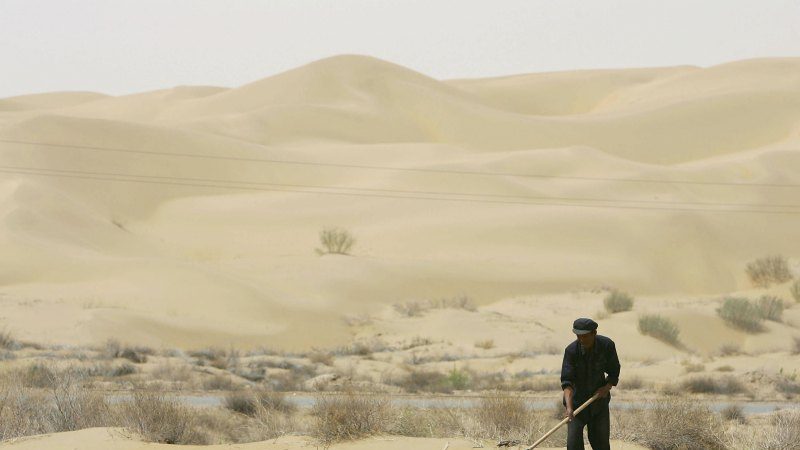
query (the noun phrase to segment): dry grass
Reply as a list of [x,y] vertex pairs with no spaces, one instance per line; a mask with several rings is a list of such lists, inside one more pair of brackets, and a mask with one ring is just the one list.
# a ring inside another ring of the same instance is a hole
[[741,405],[736,404],[732,404],[727,406],[720,411],[720,415],[724,420],[729,421],[734,421],[740,424],[744,424],[748,422],[747,421],[744,411]]
[[530,434],[530,425],[532,421],[532,415],[526,406],[524,399],[518,396],[509,396],[498,393],[494,394],[481,399],[475,410],[475,415],[478,423],[481,427],[483,437],[494,439],[527,439]]
[[637,443],[654,450],[704,449],[713,450],[722,450],[726,448],[719,417],[700,404],[689,399],[670,398],[649,401],[645,408],[636,410],[621,410],[611,415],[617,426],[612,425],[612,438]]
[[694,376],[684,380],[680,383],[680,387],[685,391],[691,393],[704,393],[730,395],[730,394],[749,393],[749,389],[739,378],[732,375],[725,375],[717,377],[707,375],[703,376]]
[[475,347],[480,349],[489,350],[495,347],[495,344],[493,339],[486,339],[488,340],[483,340],[475,342]]
[[317,396],[311,413],[314,419],[312,434],[320,443],[326,446],[336,442],[357,439],[380,433],[389,427],[390,407],[389,401],[386,397],[369,395],[361,395],[350,392],[340,395],[326,394]]
[[197,423],[195,411],[191,408],[182,404],[176,399],[168,397],[162,392],[150,389],[138,389],[133,392],[131,401],[123,403],[118,408],[120,421],[130,430],[140,435],[145,441],[169,444],[186,444],[203,445],[209,443],[210,437]]
[[604,299],[604,308],[610,313],[615,313],[629,311],[633,308],[634,300],[632,296],[624,292],[615,290],[609,293]]
[[746,268],[746,272],[752,284],[758,287],[766,288],[775,283],[783,283],[792,279],[787,259],[779,255],[775,255],[757,259],[747,264]]
[[768,416],[767,420],[754,426],[737,426],[729,428],[725,434],[725,440],[728,448],[732,450],[744,449],[753,450],[800,450],[800,411],[794,410],[792,411],[778,411]]

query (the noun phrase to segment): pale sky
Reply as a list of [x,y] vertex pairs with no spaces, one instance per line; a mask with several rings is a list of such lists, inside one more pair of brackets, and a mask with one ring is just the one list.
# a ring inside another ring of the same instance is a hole
[[684,65],[708,66],[730,61],[757,57],[800,56],[800,0],[395,0],[0,0],[0,97],[40,92],[85,90],[117,95],[183,85],[239,86],[322,58],[342,53],[372,55],[440,79],[481,77],[522,73],[579,69]]

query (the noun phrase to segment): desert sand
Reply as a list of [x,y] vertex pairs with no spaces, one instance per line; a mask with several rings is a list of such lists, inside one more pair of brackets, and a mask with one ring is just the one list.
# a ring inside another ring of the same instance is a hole
[[[687,67],[547,73],[472,80],[437,80],[377,58],[346,55],[329,58],[237,88],[185,86],[118,97],[77,91],[0,99],[0,140],[73,146],[67,147],[0,142],[0,212],[2,324],[20,338],[50,343],[89,344],[112,338],[160,347],[217,346],[304,348],[345,343],[353,333],[339,318],[345,314],[378,314],[394,303],[464,294],[483,306],[523,295],[532,303],[567,301],[563,293],[612,286],[650,299],[700,299],[751,288],[742,270],[746,262],[766,254],[798,255],[798,185],[800,181],[800,59],[753,59],[706,68]],[[345,227],[358,239],[350,256],[315,255],[319,231],[326,226]],[[567,316],[554,315],[539,331],[562,329],[581,308],[571,307]],[[702,334],[702,321],[693,315],[680,318],[689,336]],[[480,175],[473,172],[513,173],[545,176]],[[303,162],[328,165],[288,164],[255,160]]]
[[[54,345],[93,346],[111,339],[155,348],[324,349],[377,339],[392,345],[424,338],[430,345],[418,351],[438,355],[427,368],[448,371],[454,364],[441,355],[455,355],[473,370],[556,371],[575,316],[599,317],[600,333],[615,338],[626,374],[664,383],[684,375],[688,363],[748,375],[798,372],[800,360],[790,357],[792,339],[800,334],[800,307],[793,306],[787,283],[755,289],[744,273],[747,262],[767,255],[784,254],[797,275],[800,262],[800,58],[746,60],[705,68],[691,66],[527,74],[485,79],[437,80],[392,63],[366,56],[346,55],[325,59],[239,87],[183,86],[125,96],[88,92],[56,92],[0,99],[0,325],[18,340]],[[760,296],[776,295],[790,302],[781,322],[768,322],[763,333],[748,333],[727,326],[715,313],[723,295]],[[90,429],[21,439],[3,445],[16,448],[156,449],[115,429]],[[685,347],[677,348],[638,333],[638,316],[652,311],[675,321]],[[335,445],[336,449],[442,448],[447,440],[398,437]],[[317,254],[319,231],[328,226],[344,227],[357,239],[350,255]],[[434,309],[409,317],[392,306],[453,298],[467,296],[477,309]],[[603,297],[614,287],[636,296],[634,311],[603,315]],[[378,361],[348,361],[348,370],[375,375],[398,363],[389,357]],[[225,448],[285,449],[313,445],[299,437]],[[735,346],[737,355],[713,359],[724,345]],[[452,440],[449,448],[471,448],[471,443]],[[641,448],[617,441],[615,449]]]
[[[2,445],[4,447],[21,450],[48,448],[80,448],[86,450],[112,450],[175,449],[174,445],[146,443],[140,441],[122,429],[106,428],[93,428],[78,431],[22,438]],[[383,436],[359,441],[336,444],[327,448],[334,450],[391,450],[422,449],[441,450],[445,448],[458,450],[474,448],[472,442],[456,439],[411,438],[407,437]],[[320,448],[308,439],[301,437],[282,437],[266,442],[231,445],[194,446],[190,445],[179,446],[183,449],[216,449],[271,450],[285,450],[309,448]],[[612,441],[612,450],[639,450],[645,448],[632,443]],[[551,450],[545,447],[536,447],[545,450]]]

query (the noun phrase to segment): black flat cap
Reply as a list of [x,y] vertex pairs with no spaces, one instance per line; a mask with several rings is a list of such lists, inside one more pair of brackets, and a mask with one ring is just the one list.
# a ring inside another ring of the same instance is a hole
[[574,321],[573,326],[573,332],[578,335],[590,333],[592,331],[597,329],[598,325],[596,322],[591,319],[587,318],[579,318]]

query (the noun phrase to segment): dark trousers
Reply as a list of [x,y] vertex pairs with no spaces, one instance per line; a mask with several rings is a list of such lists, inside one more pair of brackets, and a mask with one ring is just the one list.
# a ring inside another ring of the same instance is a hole
[[610,418],[608,402],[604,402],[600,404],[594,404],[577,415],[572,421],[568,423],[567,450],[584,450],[584,444],[583,433],[584,427],[588,427],[588,437],[592,450],[610,450]]

